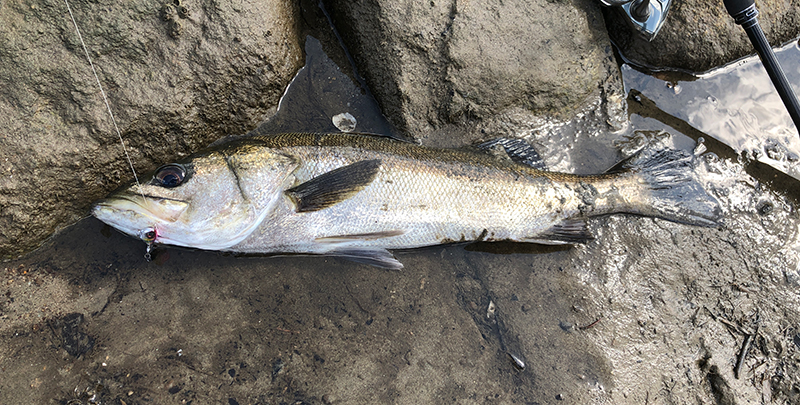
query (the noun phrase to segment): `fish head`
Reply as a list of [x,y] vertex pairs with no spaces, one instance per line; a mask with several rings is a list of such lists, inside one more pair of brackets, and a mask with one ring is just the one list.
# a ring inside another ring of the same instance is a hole
[[296,165],[292,158],[249,145],[248,147],[234,147],[194,155],[182,163],[172,163],[164,165],[157,169],[149,180],[140,184],[131,184],[95,203],[91,213],[98,219],[130,236],[140,239],[149,244],[155,243],[211,250],[224,250],[242,241],[254,231],[281,197],[283,191],[294,179],[291,174]]

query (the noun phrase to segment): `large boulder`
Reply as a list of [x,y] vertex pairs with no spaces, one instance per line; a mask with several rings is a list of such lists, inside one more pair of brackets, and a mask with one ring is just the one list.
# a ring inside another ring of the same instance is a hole
[[[72,2],[72,9],[136,169],[140,173],[195,150],[228,133],[244,133],[256,126],[275,107],[284,88],[304,60],[298,38],[296,2],[287,0],[272,0],[238,3],[177,0],[173,2],[133,1]],[[0,258],[8,258],[30,250],[58,229],[86,215],[90,203],[133,176],[64,2],[43,0],[34,2],[6,1],[0,8],[0,191]]]
[[385,1],[377,0],[335,1],[328,3],[335,24],[354,56],[357,65],[390,120],[408,135],[419,139],[453,125],[463,130],[474,128],[476,122],[494,117],[512,107],[524,109],[534,115],[567,116],[576,111],[611,78],[618,76],[599,5],[591,0],[545,1],[534,2],[521,0],[472,2],[442,1]]
[[[650,67],[682,69],[697,72],[705,71],[754,53],[756,53],[744,30],[736,25],[732,17],[727,13],[722,0],[693,0],[691,1],[673,1],[669,14],[662,29],[653,41],[649,42],[634,31],[628,24],[617,8],[607,9],[605,13],[610,36],[625,57],[638,64]],[[758,21],[770,43],[775,47],[800,36],[800,0],[767,0],[755,2],[759,12]]]

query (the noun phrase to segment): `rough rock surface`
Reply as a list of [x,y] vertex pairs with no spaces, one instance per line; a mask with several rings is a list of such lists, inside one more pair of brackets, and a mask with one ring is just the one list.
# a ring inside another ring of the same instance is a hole
[[[229,133],[245,133],[256,126],[277,103],[283,89],[302,63],[302,50],[296,34],[296,4],[285,0],[238,3],[181,0],[165,2],[93,2],[73,1],[72,8],[134,163],[140,173],[153,169],[159,163],[193,151]],[[0,3],[0,208],[0,258],[8,258],[30,250],[59,228],[87,215],[89,204],[132,176],[64,2],[54,1],[16,1]]]
[[[637,34],[618,13],[618,9],[610,8],[604,11],[608,28],[609,35],[625,57],[638,64],[650,67],[663,68],[674,68],[698,72],[706,71],[714,67],[723,65],[745,56],[756,53],[745,32],[727,13],[722,0],[694,0],[692,1],[673,1],[668,17],[662,29],[653,41],[649,42]],[[778,46],[800,36],[800,0],[768,0],[755,2],[759,13],[758,21],[771,45]]]
[[618,76],[599,6],[592,0],[573,0],[560,2],[515,0],[509,1],[468,2],[454,0],[429,2],[363,0],[359,1],[332,1],[328,5],[346,44],[353,53],[358,67],[390,120],[411,137],[422,138],[441,128],[454,124],[468,130],[473,121],[492,117],[515,105],[536,114],[564,115],[577,110],[591,94],[595,94],[609,76]]

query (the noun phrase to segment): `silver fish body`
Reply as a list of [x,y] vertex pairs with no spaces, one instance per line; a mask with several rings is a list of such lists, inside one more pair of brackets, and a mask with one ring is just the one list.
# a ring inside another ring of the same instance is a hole
[[94,205],[93,215],[124,232],[149,242],[243,253],[302,253],[334,255],[389,268],[403,267],[386,249],[414,248],[457,241],[494,240],[547,243],[577,243],[591,238],[584,225],[587,217],[617,213],[654,216],[697,225],[714,225],[721,215],[717,202],[689,175],[691,156],[680,151],[664,151],[640,158],[617,173],[583,176],[539,170],[485,153],[446,149],[434,149],[384,138],[353,134],[283,134],[241,139],[195,155],[168,170],[185,172],[176,186],[172,172],[157,171],[152,181],[139,187],[135,185]]

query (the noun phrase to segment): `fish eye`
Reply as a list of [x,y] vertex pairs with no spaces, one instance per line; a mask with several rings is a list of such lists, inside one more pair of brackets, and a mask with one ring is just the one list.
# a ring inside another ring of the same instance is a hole
[[176,187],[182,184],[186,174],[186,170],[182,165],[176,164],[168,164],[158,168],[153,178],[158,181],[159,185],[168,188]]

